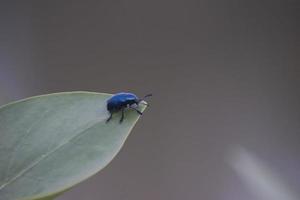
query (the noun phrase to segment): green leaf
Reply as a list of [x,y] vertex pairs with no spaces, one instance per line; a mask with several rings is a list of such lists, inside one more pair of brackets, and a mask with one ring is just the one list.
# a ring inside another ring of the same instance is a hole
[[[96,173],[107,165],[119,151],[139,117],[137,113],[131,110],[126,111],[123,123],[119,124],[120,114],[115,114],[109,123],[104,123],[109,116],[106,107],[106,100],[112,95],[99,93],[83,92],[67,92],[40,96],[30,98],[16,102],[0,107],[0,200],[15,200],[24,199],[29,200],[38,199],[49,200]],[[139,107],[143,111],[145,106]]]

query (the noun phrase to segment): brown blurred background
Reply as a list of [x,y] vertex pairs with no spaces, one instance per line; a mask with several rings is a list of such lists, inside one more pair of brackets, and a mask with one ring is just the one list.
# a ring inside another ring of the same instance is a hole
[[123,91],[132,91],[140,96],[152,92],[155,96],[150,100],[151,106],[136,126],[121,152],[109,166],[92,178],[61,196],[57,200],[154,200],[175,200],[192,199],[215,200],[300,200],[300,122],[300,38],[300,2],[296,0],[255,1],[235,0],[218,1],[214,0],[186,1],[157,0],[151,1],[137,0],[119,1],[81,1],[53,0],[51,1],[0,1],[0,100],[2,104],[14,100],[35,95],[63,91],[83,90],[112,93]]

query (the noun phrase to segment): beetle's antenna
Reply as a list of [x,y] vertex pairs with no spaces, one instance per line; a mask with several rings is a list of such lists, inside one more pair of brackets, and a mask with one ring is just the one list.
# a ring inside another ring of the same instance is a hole
[[152,94],[149,94],[145,95],[141,100],[140,98],[139,102],[147,106],[149,106],[149,104],[145,102],[143,102],[145,98],[147,98],[153,96]]
[[148,94],[144,96],[143,100],[148,97],[154,96],[152,94]]

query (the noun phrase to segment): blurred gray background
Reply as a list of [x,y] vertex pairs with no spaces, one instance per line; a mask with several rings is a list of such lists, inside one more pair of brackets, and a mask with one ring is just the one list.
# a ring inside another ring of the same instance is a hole
[[132,91],[140,96],[152,92],[155,96],[150,100],[151,106],[134,129],[123,149],[108,167],[93,177],[61,196],[57,200],[138,200],[193,199],[216,200],[300,200],[300,122],[300,38],[300,2],[296,0],[268,1],[233,0],[217,1],[213,0],[183,1],[160,0],[148,1],[141,0],[81,1],[0,1],[0,100],[1,104],[14,100],[40,94],[64,91],[82,90],[113,93],[121,91]]

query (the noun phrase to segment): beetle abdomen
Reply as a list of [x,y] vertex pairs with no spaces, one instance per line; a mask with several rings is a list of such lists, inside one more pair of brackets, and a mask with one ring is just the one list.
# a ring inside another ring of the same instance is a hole
[[107,110],[112,111],[117,111],[128,105],[130,105],[136,103],[138,101],[138,97],[135,95],[131,93],[120,93],[113,95],[109,100],[108,98],[107,105]]

